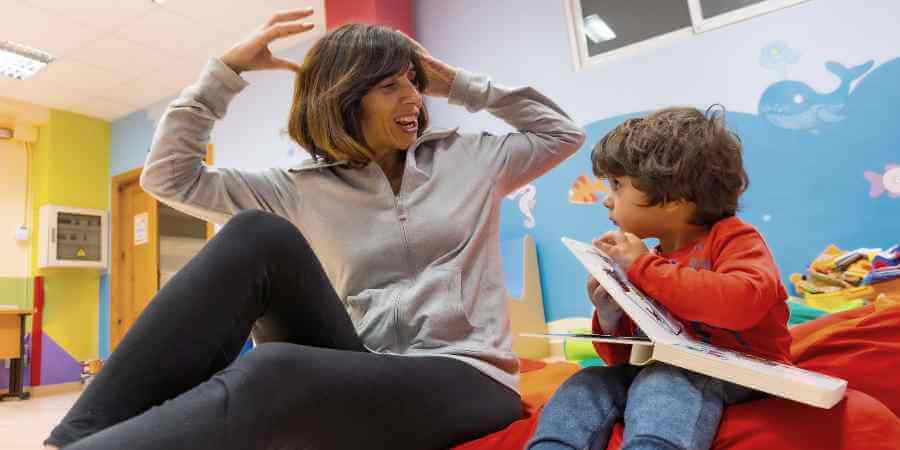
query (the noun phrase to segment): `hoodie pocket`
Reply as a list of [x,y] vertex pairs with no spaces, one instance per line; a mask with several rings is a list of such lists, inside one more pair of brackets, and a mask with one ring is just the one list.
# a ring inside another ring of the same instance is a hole
[[412,328],[414,338],[412,343],[415,348],[438,348],[459,345],[463,344],[472,333],[474,329],[469,319],[462,300],[461,275],[460,271],[451,269],[440,269],[431,271],[422,293],[418,296],[419,300],[408,313],[411,317],[410,323]]
[[395,303],[391,297],[391,291],[384,289],[367,289],[356,295],[347,296],[348,312],[358,334],[365,339],[374,339],[381,340],[385,338],[383,328],[387,328],[394,323],[394,315]]

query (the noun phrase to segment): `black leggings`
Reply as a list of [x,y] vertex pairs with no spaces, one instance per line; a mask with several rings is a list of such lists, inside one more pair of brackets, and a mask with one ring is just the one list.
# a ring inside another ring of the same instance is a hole
[[[116,450],[165,449],[442,449],[500,429],[523,415],[519,395],[463,362],[442,357],[409,357],[375,354],[366,350],[310,247],[293,224],[279,217],[258,211],[246,211],[234,217],[211,242],[161,289],[110,357],[106,365],[45,442],[68,449]],[[235,360],[251,329],[258,346],[246,355]]]

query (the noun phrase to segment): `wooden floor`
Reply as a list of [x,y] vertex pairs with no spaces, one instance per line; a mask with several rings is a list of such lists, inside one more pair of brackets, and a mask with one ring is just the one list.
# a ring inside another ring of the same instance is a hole
[[81,391],[70,391],[59,393],[39,393],[26,401],[6,401],[0,402],[0,450],[38,450],[43,448],[42,443],[52,429],[74,403]]

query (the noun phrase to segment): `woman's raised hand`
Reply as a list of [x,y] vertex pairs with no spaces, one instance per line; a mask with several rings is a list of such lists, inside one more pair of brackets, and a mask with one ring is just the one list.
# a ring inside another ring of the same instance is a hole
[[314,14],[311,7],[284,11],[276,14],[263,25],[233,47],[220,60],[237,73],[253,70],[285,69],[297,72],[301,69],[299,64],[273,56],[268,46],[272,41],[306,32],[312,29],[314,25],[310,23],[300,21]]
[[401,31],[396,31],[402,34],[411,42],[418,53],[426,72],[424,75],[428,81],[428,85],[423,94],[430,96],[445,97],[449,96],[451,86],[456,75],[457,69],[432,56],[421,44]]

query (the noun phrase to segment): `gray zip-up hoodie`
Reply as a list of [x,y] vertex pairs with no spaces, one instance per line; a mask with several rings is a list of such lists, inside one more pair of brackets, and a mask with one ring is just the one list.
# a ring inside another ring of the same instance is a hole
[[531,88],[508,89],[492,83],[487,77],[460,71],[452,84],[449,101],[473,112],[486,109],[519,131],[507,134],[462,134],[454,130],[436,132],[428,130],[407,150],[402,186],[395,196],[386,177],[374,162],[357,169],[338,163],[307,163],[295,168],[255,172],[207,167],[203,161],[213,123],[225,115],[228,103],[248,84],[219,60],[211,59],[198,80],[170,104],[158,126],[141,179],[141,186],[157,199],[196,217],[221,224],[243,209],[262,209],[291,220],[309,241],[367,348],[375,352],[415,356],[445,356],[465,361],[515,391],[518,384],[518,362],[511,350],[511,332],[502,275],[498,234],[499,214],[504,196],[549,170],[577,151],[586,136],[554,103]]

